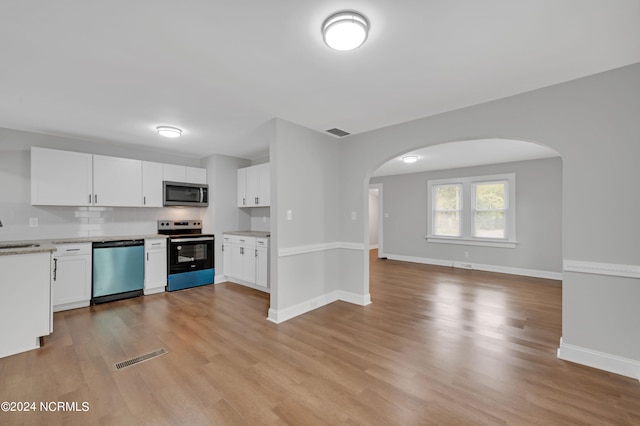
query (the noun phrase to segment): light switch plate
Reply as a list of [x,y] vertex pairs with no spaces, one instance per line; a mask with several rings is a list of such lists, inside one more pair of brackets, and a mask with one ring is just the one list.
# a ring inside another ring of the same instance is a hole
[[287,220],[290,220],[288,221],[292,220],[292,210],[288,209],[290,210],[287,210]]
[[38,222],[38,218],[36,217],[31,217],[33,218],[29,218],[29,226],[32,227],[37,227],[39,226]]

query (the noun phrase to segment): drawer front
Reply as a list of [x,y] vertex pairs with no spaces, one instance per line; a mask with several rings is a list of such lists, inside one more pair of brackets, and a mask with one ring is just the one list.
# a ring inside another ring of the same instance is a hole
[[145,250],[158,249],[162,249],[167,247],[167,239],[165,238],[156,238],[152,239],[145,239],[144,243],[145,245]]
[[236,235],[232,235],[231,240],[232,244],[251,248],[255,248],[256,244],[256,238],[254,237],[240,236]]
[[72,244],[55,244],[56,250],[53,255],[55,257],[67,256],[86,255],[92,255],[92,243],[74,243]]
[[269,244],[269,239],[267,238],[257,238],[256,241],[256,246],[259,248],[268,248]]

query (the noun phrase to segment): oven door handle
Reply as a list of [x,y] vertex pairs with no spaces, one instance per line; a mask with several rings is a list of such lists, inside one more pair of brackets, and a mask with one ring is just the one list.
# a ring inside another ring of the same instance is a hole
[[170,239],[170,242],[173,243],[195,242],[197,242],[214,241],[214,237],[196,237],[192,238],[184,238]]

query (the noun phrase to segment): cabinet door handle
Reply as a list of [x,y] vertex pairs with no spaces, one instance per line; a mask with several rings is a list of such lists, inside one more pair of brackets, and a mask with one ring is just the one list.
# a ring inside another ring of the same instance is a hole
[[88,196],[88,203],[91,204],[92,196],[90,193]]
[[260,204],[259,203],[259,197],[256,197],[256,205]]
[[143,196],[143,205],[146,205],[146,196]]
[[94,194],[94,204],[97,204],[97,194]]
[[255,257],[258,257],[258,251],[256,248],[255,253]]
[[149,261],[149,254],[147,251],[146,256],[146,260]]
[[246,198],[243,198],[243,205],[246,205]]
[[57,277],[57,258],[54,258],[54,264],[53,277],[53,281],[56,281]]
[[243,255],[244,255],[244,247],[241,247],[240,250],[240,254]]
[[222,252],[226,251],[225,250],[225,246],[226,245],[222,244],[221,249]]

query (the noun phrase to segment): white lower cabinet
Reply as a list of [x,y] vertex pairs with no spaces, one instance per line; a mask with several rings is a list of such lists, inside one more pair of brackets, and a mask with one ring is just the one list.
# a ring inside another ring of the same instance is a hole
[[260,287],[268,288],[269,276],[268,272],[269,258],[269,238],[256,238],[256,279],[255,284]]
[[242,236],[230,234],[223,234],[223,265],[224,273],[229,281],[262,290],[268,290],[268,238],[260,238],[249,236]]
[[167,238],[155,238],[153,239],[145,239],[145,257],[144,294],[146,295],[164,292],[167,284]]
[[51,280],[52,303],[54,312],[89,306],[91,298],[92,264],[92,243],[80,243],[78,244],[62,244],[56,245],[56,252],[53,253]]
[[51,330],[51,308],[50,275],[51,253],[38,253],[0,256],[1,283],[0,288],[0,358],[41,347],[39,337],[49,335]]

